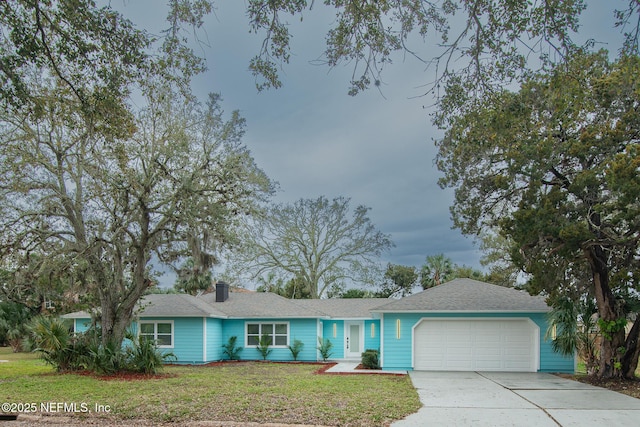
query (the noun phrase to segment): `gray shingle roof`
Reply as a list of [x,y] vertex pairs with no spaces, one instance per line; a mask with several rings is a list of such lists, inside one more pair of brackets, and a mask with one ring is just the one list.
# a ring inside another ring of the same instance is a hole
[[390,301],[389,299],[383,298],[354,298],[352,299],[320,299],[298,300],[294,301],[298,304],[325,314],[326,316],[334,318],[371,318],[371,310]]
[[[203,301],[193,296],[186,294],[150,294],[142,297],[136,306],[136,314],[148,317],[226,317],[225,314]],[[79,311],[63,315],[62,317],[71,319],[80,318],[90,318],[91,314],[85,311]]]
[[312,308],[301,305],[294,301],[272,293],[255,292],[253,293],[244,293],[230,292],[227,300],[223,302],[215,302],[215,293],[206,294],[199,298],[216,309],[224,313],[227,317],[238,318],[270,318],[279,317],[302,318],[311,318],[326,317],[325,314]]
[[[457,279],[398,300],[375,298],[350,299],[291,300],[272,293],[253,292],[249,293],[229,292],[229,299],[221,303],[215,302],[216,294],[212,293],[197,297],[185,294],[151,294],[143,297],[138,306],[143,310],[138,314],[147,317],[199,317],[246,318],[371,318],[373,313],[396,312],[447,312],[545,312],[550,310],[543,297],[530,295],[526,292],[469,279]],[[66,318],[89,318],[89,314],[85,312],[76,312],[65,315]]]
[[225,317],[225,313],[213,306],[200,299],[188,294],[149,294],[142,298],[138,305],[142,310],[139,314],[147,317],[164,316],[183,317]]
[[472,312],[545,312],[550,310],[543,297],[529,295],[527,292],[486,283],[470,279],[457,279],[412,295],[378,307],[373,312],[435,311]]

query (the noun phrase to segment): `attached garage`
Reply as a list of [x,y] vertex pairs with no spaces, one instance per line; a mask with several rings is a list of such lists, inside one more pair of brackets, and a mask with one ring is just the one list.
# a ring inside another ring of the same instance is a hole
[[422,291],[375,308],[372,312],[381,319],[381,337],[380,360],[383,369],[390,370],[500,371],[523,372],[574,372],[575,358],[554,351],[552,339],[545,336],[549,328],[548,313],[550,309],[543,296],[532,296],[525,291],[499,286],[462,277]]
[[536,372],[539,368],[539,340],[540,332],[538,326],[529,319],[523,318],[512,319],[462,318],[450,318],[444,319],[422,318],[413,329],[414,357],[413,365],[415,370],[470,371],[505,371]]

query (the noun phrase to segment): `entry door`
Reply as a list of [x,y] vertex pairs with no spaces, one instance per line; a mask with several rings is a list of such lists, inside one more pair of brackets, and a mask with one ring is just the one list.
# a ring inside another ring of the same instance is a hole
[[363,322],[345,322],[345,358],[350,359],[357,359],[361,358],[361,354],[363,351],[364,342],[363,331]]

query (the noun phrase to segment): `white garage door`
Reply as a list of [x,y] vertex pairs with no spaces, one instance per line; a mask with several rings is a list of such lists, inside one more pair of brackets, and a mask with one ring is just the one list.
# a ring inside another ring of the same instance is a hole
[[490,319],[475,319],[445,320],[424,319],[414,328],[414,370],[487,371],[509,371],[536,372],[538,363],[538,339],[539,329],[534,323],[525,319]]

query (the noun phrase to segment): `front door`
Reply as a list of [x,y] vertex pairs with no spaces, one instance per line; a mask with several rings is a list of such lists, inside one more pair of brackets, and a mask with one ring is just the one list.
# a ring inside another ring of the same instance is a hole
[[360,359],[363,351],[364,340],[363,333],[363,326],[362,322],[345,322],[345,359]]

